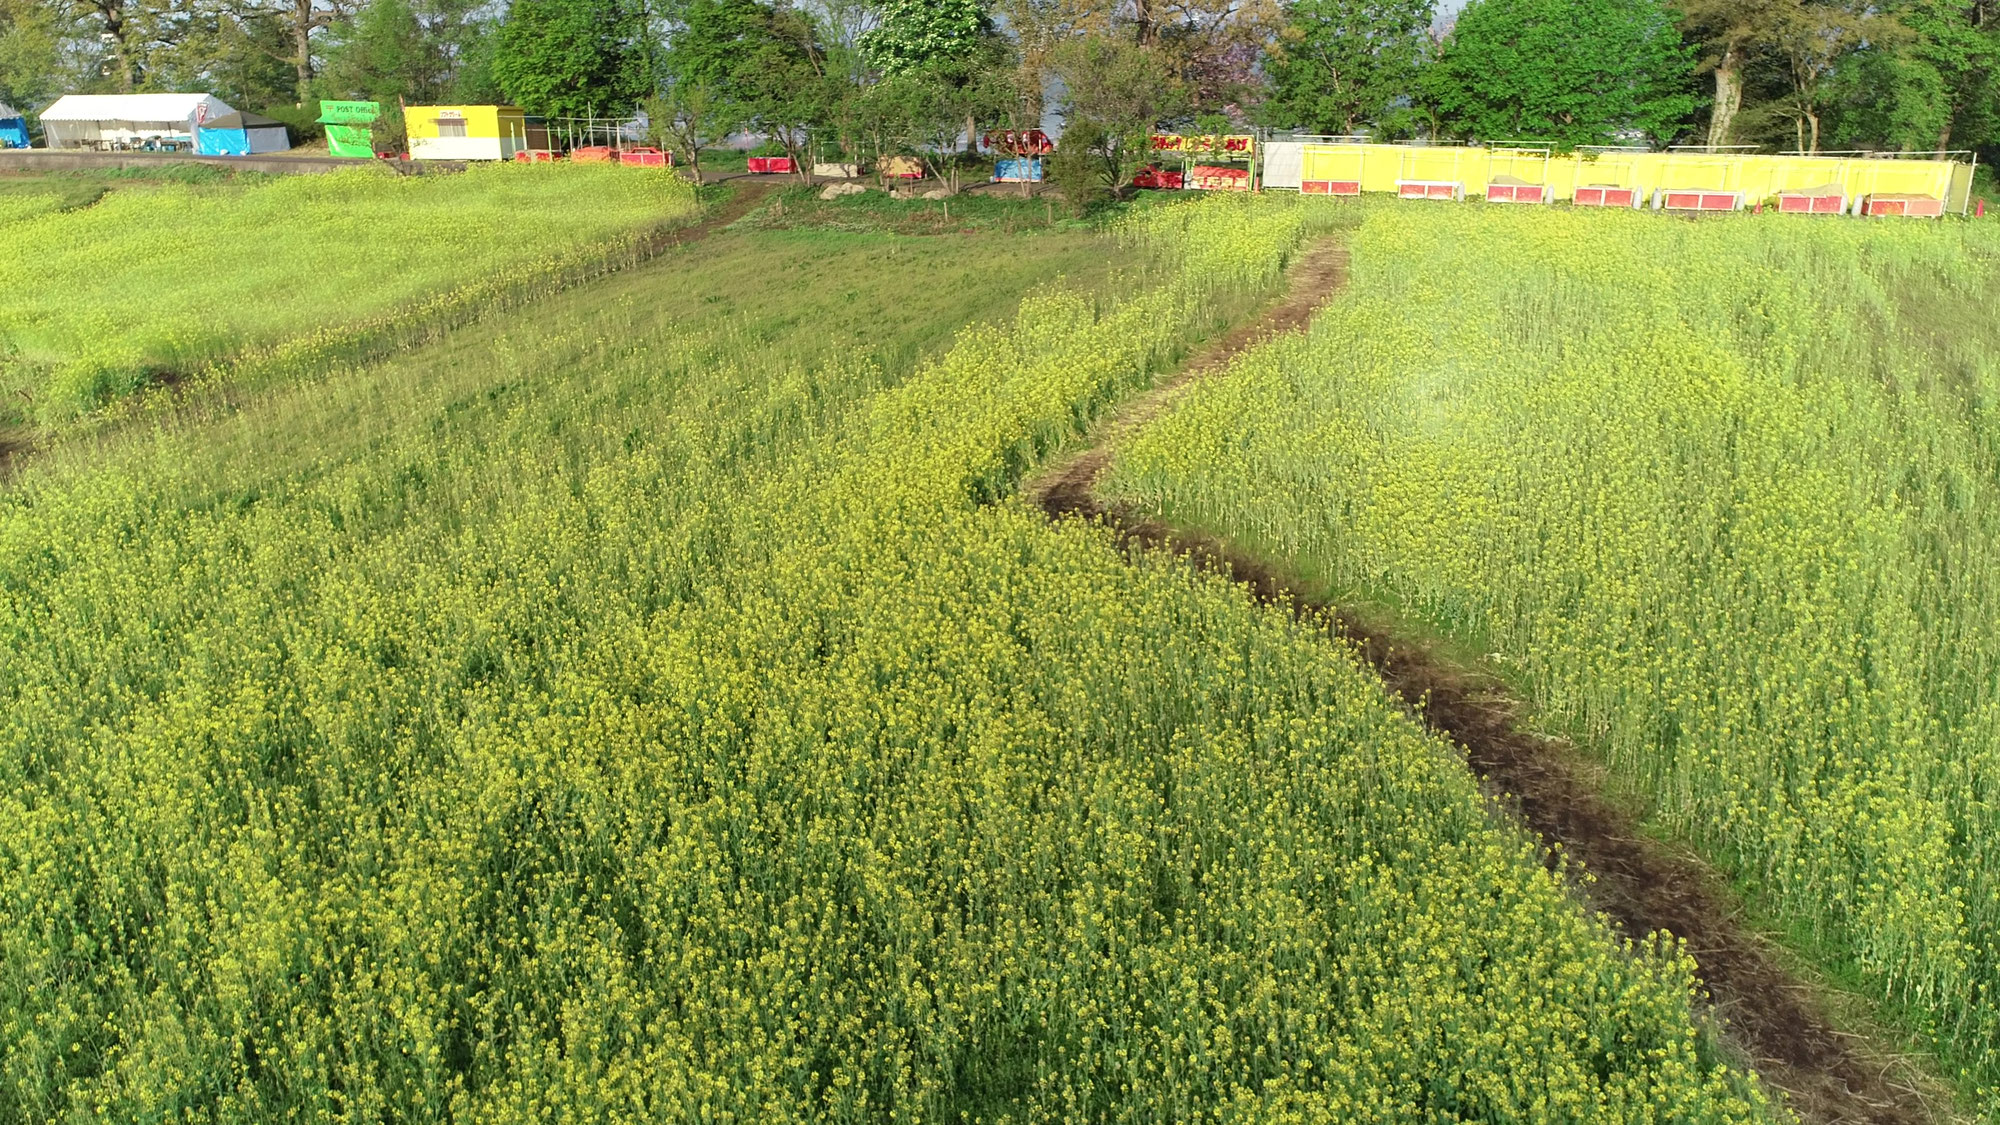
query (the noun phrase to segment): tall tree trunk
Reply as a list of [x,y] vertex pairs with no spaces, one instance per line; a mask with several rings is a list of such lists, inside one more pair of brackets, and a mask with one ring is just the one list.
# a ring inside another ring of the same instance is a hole
[[1948,116],[1938,135],[1936,148],[1939,153],[1947,152],[1952,134],[1952,121]]
[[1715,67],[1715,96],[1707,142],[1710,151],[1729,144],[1733,120],[1740,108],[1742,95],[1741,69],[1743,60],[1736,44],[1729,44]]
[[1810,112],[1805,115],[1810,124],[1810,147],[1806,150],[1809,155],[1817,155],[1818,151],[1820,127],[1820,119],[1818,115]]
[[313,73],[311,54],[310,33],[315,24],[314,0],[293,0],[293,44],[295,52],[297,105],[304,106],[308,100]]
[[1153,0],[1134,0],[1134,20],[1136,35],[1136,42],[1141,46],[1152,46],[1157,38],[1157,26],[1153,11]]
[[136,74],[128,47],[126,32],[126,14],[123,0],[94,0],[93,6],[101,17],[114,55],[119,89],[123,94],[132,92],[136,84]]

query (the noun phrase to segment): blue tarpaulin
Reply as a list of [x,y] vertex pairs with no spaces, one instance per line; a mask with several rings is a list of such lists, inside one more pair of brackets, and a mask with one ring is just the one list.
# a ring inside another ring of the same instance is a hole
[[30,139],[27,124],[23,116],[11,106],[0,104],[0,148],[30,148]]
[[202,123],[196,133],[196,152],[201,155],[224,156],[287,151],[290,146],[288,133],[282,122],[248,113],[233,113]]
[[993,178],[995,182],[1041,182],[1043,178],[1043,161],[1039,158],[1009,158],[997,160]]

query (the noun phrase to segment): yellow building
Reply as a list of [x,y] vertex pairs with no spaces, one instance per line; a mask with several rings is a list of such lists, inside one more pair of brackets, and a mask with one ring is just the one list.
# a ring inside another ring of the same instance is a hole
[[527,118],[521,109],[512,106],[471,105],[467,106],[408,106],[403,109],[410,153],[416,159],[483,160],[509,160],[517,152],[529,147]]

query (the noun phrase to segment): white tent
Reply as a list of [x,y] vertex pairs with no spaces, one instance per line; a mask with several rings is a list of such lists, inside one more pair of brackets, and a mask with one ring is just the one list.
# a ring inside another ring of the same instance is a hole
[[52,149],[135,147],[147,145],[176,145],[192,151],[196,127],[210,118],[220,118],[236,111],[209,93],[180,94],[64,95],[40,114],[47,145]]

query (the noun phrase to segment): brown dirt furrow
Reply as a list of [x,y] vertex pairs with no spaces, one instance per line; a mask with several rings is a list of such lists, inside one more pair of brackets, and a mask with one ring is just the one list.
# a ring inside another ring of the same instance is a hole
[[1816,1004],[1820,989],[1788,972],[1767,941],[1746,926],[1727,884],[1698,857],[1648,836],[1635,814],[1608,796],[1601,772],[1570,745],[1537,733],[1518,720],[1528,709],[1494,678],[1460,667],[1427,646],[1316,598],[1271,564],[1204,533],[1172,527],[1100,500],[1094,490],[1118,440],[1160,413],[1183,387],[1279,332],[1298,330],[1345,281],[1345,249],[1323,242],[1295,267],[1289,294],[1263,316],[1231,333],[1156,387],[1132,400],[1093,430],[1085,445],[1024,484],[1024,493],[1052,519],[1102,520],[1128,552],[1168,551],[1241,584],[1261,603],[1284,607],[1363,657],[1413,713],[1459,746],[1488,789],[1542,840],[1551,857],[1557,849],[1589,874],[1578,888],[1591,904],[1634,938],[1661,930],[1685,940],[1722,1031],[1755,1066],[1768,1087],[1784,1091],[1793,1110],[1812,1125],[1905,1125],[1950,1119],[1949,1097],[1905,1059],[1870,1038],[1837,1029]]

